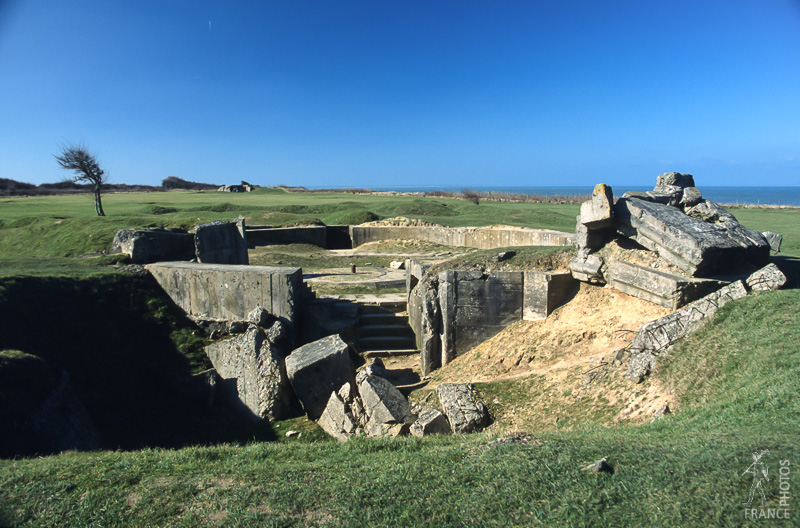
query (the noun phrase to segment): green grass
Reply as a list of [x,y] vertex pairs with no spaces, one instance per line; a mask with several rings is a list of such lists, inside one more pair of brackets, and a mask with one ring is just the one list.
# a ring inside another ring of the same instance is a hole
[[[726,306],[715,321],[669,356],[655,375],[674,386],[680,401],[678,412],[646,425],[603,428],[588,426],[565,431],[549,430],[526,433],[527,442],[489,445],[490,434],[423,439],[327,441],[307,443],[252,442],[242,446],[191,447],[177,450],[148,449],[132,452],[68,453],[48,458],[0,461],[0,524],[12,526],[92,525],[213,526],[261,525],[266,526],[418,526],[509,525],[522,526],[745,526],[744,507],[751,481],[741,475],[751,462],[751,452],[767,449],[771,480],[764,485],[768,508],[778,508],[778,461],[790,460],[793,472],[800,457],[796,431],[800,428],[800,358],[798,318],[799,290],[754,295]],[[589,475],[580,468],[607,455],[616,473]],[[791,502],[792,521],[782,525],[797,525],[797,504]]]

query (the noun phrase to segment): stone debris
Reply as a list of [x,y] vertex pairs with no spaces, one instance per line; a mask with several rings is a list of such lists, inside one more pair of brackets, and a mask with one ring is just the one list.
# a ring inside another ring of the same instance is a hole
[[420,412],[417,419],[410,427],[410,432],[413,436],[422,437],[437,434],[448,434],[452,431],[446,416],[436,409],[425,408]]
[[268,328],[275,319],[266,309],[259,305],[248,313],[246,318],[247,322],[254,324],[262,328]]
[[298,438],[302,436],[302,433],[299,432],[294,430],[290,430],[285,433],[285,437],[289,438],[297,436]]
[[754,291],[765,291],[778,290],[786,284],[787,278],[773,262],[750,275],[746,280],[747,287]]
[[196,257],[198,262],[203,263],[226,264],[236,264],[245,265],[249,264],[249,260],[247,248],[246,230],[243,216],[232,222],[215,221],[209,224],[203,224],[196,227],[194,238]]
[[400,270],[404,270],[405,268],[405,261],[391,261],[389,265],[390,269]]
[[770,247],[770,249],[776,253],[779,253],[782,241],[782,234],[774,233],[768,231],[762,233],[766,239]]
[[290,406],[291,394],[284,365],[284,353],[281,348],[271,343],[264,331],[255,326],[250,326],[247,331],[234,337],[214,343],[206,347],[206,352],[221,380],[220,382],[227,397],[239,401],[247,407],[257,419],[280,419],[286,416]]
[[[583,203],[576,224],[577,256],[569,264],[572,277],[585,282],[609,285],[621,291],[672,309],[677,309],[723,286],[727,282],[708,278],[724,274],[742,278],[754,268],[766,264],[769,254],[770,244],[765,235],[741,225],[732,214],[718,204],[704,199],[697,188],[692,175],[671,172],[658,175],[654,191],[625,193],[614,203],[611,187],[599,183],[590,200]],[[614,241],[626,247],[632,242],[659,257],[660,266],[654,261],[651,267],[673,267],[669,270],[648,269],[637,262],[625,262],[631,255],[614,253],[609,242]]]
[[603,457],[603,458],[594,463],[589,465],[582,468],[582,471],[590,473],[605,473],[614,474],[615,471],[613,466],[608,463],[608,457]]
[[365,369],[368,375],[373,376],[378,376],[383,378],[387,378],[387,371],[383,362],[380,358],[374,358],[370,363]]
[[346,383],[355,384],[355,369],[350,357],[348,344],[343,341],[339,335],[332,335],[300,347],[294,350],[285,360],[287,376],[307,415],[312,419],[316,420],[322,415],[330,398],[331,393],[336,391]]
[[612,188],[606,184],[600,183],[595,186],[591,199],[583,203],[580,210],[580,223],[589,229],[594,230],[612,226],[613,210],[613,195]]
[[656,363],[656,358],[667,353],[676,342],[701,328],[716,312],[719,308],[732,300],[743,298],[748,294],[743,281],[737,281],[686,306],[676,312],[643,325],[634,337],[630,347],[631,357],[627,372],[628,379],[640,382],[652,371]]
[[442,384],[437,387],[437,394],[444,413],[447,417],[453,433],[469,433],[481,430],[489,424],[490,420],[488,412],[484,404],[476,398],[474,386],[470,384]]

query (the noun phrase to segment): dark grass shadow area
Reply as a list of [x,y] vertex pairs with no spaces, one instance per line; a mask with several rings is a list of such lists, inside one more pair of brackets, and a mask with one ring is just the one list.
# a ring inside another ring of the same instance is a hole
[[78,279],[65,277],[13,277],[0,279],[0,350],[17,350],[43,359],[53,369],[67,372],[74,392],[96,425],[104,448],[136,449],[148,446],[173,447],[250,439],[271,440],[273,436],[268,424],[259,424],[210,398],[195,375],[211,366],[202,349],[205,343],[199,330],[170,300],[150,277],[117,274]]

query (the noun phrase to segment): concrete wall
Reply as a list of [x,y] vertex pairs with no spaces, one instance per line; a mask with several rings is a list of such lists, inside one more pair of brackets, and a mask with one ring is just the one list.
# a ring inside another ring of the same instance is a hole
[[249,247],[254,247],[270,245],[302,243],[315,245],[324,248],[328,248],[327,237],[328,226],[310,226],[279,228],[269,228],[253,226],[247,228],[247,241]]
[[147,269],[174,302],[189,315],[210,319],[243,320],[250,311],[257,306],[261,306],[289,326],[294,338],[298,329],[297,320],[302,313],[303,293],[302,272],[300,268],[209,264],[182,262],[163,262],[146,265]]
[[445,270],[433,275],[428,273],[424,262],[407,261],[407,270],[410,283],[415,284],[409,292],[408,303],[409,322],[417,338],[417,345],[421,353],[421,367],[424,374],[443,366],[496,334],[511,324],[522,319],[543,319],[568,296],[575,282],[569,272],[515,271],[486,273],[478,271]]
[[497,229],[477,227],[406,226],[350,226],[350,233],[354,248],[368,242],[393,239],[410,239],[423,240],[444,245],[485,249],[514,246],[573,246],[575,242],[575,234],[550,230],[520,228],[501,228]]

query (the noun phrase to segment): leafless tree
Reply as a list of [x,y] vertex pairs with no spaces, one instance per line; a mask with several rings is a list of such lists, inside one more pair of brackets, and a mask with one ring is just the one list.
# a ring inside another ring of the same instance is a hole
[[72,171],[76,174],[67,180],[78,183],[87,183],[93,185],[96,212],[98,216],[105,216],[102,205],[101,198],[101,186],[108,181],[105,173],[100,167],[96,157],[87,150],[85,146],[81,145],[66,145],[62,147],[61,154],[54,156],[61,168]]

